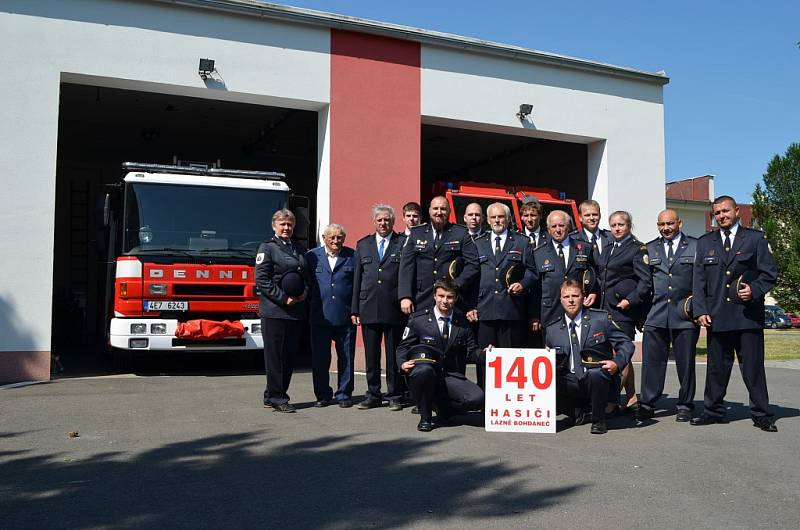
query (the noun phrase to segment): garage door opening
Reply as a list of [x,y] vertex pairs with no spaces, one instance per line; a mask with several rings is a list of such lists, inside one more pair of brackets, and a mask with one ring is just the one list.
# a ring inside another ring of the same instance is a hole
[[[61,87],[56,184],[52,349],[69,371],[92,366],[105,353],[109,293],[107,278],[108,233],[103,224],[104,199],[111,186],[120,183],[125,174],[121,163],[128,161],[157,164],[173,164],[176,160],[210,165],[219,163],[223,169],[283,172],[293,194],[307,198],[309,225],[303,236],[313,238],[316,214],[318,115],[311,111],[64,83]],[[264,222],[269,225],[269,212]]]
[[[447,187],[457,187],[464,182],[497,184],[501,187],[544,188],[553,190],[556,197],[571,199],[579,202],[588,196],[588,150],[585,144],[448,127],[437,125],[424,124],[422,128],[421,167],[421,186],[420,195],[424,204],[423,210],[427,211],[427,203],[433,196],[444,193]],[[470,200],[455,201],[456,221],[462,224],[464,209]],[[493,199],[476,200],[485,208]]]

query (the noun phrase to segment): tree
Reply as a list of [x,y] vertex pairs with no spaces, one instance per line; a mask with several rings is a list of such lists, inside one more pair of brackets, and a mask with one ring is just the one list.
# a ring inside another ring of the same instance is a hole
[[794,143],[789,146],[784,156],[777,155],[769,162],[766,172],[763,176],[763,184],[757,184],[753,196],[753,215],[765,232],[769,241],[780,272],[777,284],[772,294],[785,309],[795,311],[800,310],[800,143]]

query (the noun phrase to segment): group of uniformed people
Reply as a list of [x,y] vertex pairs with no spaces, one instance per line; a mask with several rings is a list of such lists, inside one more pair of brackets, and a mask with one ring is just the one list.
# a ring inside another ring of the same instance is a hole
[[[696,239],[683,233],[677,212],[667,209],[658,214],[659,237],[644,245],[633,236],[631,214],[621,210],[608,216],[609,231],[600,228],[600,204],[589,199],[578,206],[582,229],[574,231],[569,212],[552,210],[543,222],[543,206],[531,196],[520,207],[521,231],[512,230],[510,207],[498,201],[483,210],[477,202],[466,206],[463,225],[451,223],[449,201],[439,195],[430,202],[428,223],[420,224],[421,208],[414,202],[403,206],[404,233],[394,233],[395,212],[390,205],[377,205],[371,210],[375,231],[359,240],[355,250],[344,247],[345,231],[339,224],[326,227],[322,246],[304,254],[291,239],[292,212],[283,209],[273,216],[274,237],[259,248],[256,260],[256,281],[260,294],[267,384],[263,403],[281,412],[294,412],[286,393],[305,300],[311,300],[312,363],[317,406],[352,406],[354,341],[356,325],[362,328],[366,358],[368,391],[358,409],[376,408],[388,399],[390,410],[403,410],[409,392],[420,416],[418,430],[429,431],[459,413],[483,409],[485,350],[494,347],[545,347],[556,352],[558,409],[578,424],[591,422],[591,433],[606,433],[605,416],[626,410],[633,412],[636,425],[646,425],[652,417],[664,387],[669,350],[674,354],[680,384],[676,420],[701,425],[725,422],[723,402],[735,354],[748,390],[753,424],[765,431],[777,431],[769,408],[764,363],[764,297],[777,280],[777,269],[764,233],[741,226],[735,199],[725,195],[713,201],[713,214],[719,229]],[[694,417],[696,346],[701,326],[708,331],[708,364],[703,413]],[[631,361],[637,328],[643,331],[641,390],[637,396]],[[339,385],[335,394],[328,384],[331,341],[337,346]],[[381,393],[381,342],[386,356],[387,394]],[[469,381],[465,375],[467,363],[477,364],[477,382]],[[625,389],[624,405],[619,405],[620,389]]]

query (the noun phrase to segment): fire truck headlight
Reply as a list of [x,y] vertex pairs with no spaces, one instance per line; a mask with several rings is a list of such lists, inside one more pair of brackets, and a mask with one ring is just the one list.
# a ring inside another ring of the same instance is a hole
[[251,333],[256,334],[262,333],[261,332],[261,324],[259,323],[255,323],[253,324],[252,324],[250,329]]
[[162,295],[162,296],[167,294],[167,288],[166,284],[156,283],[148,285],[148,290],[150,295]]
[[155,323],[150,325],[150,333],[153,334],[166,334],[166,324],[164,323]]
[[131,334],[146,334],[147,330],[147,325],[143,323],[134,323],[130,325],[130,330]]

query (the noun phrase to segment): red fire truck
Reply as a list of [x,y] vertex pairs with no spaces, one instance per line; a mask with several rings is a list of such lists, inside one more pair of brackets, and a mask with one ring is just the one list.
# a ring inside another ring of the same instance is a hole
[[[114,193],[106,196],[104,218],[110,238],[108,247],[113,254],[107,277],[109,306],[113,307],[108,330],[108,341],[117,367],[129,364],[138,350],[242,350],[263,348],[258,311],[258,299],[254,279],[254,256],[260,243],[271,235],[271,214],[288,203],[289,189],[281,173],[229,170],[210,167],[125,163],[126,175]],[[218,322],[226,320],[243,325],[244,334],[215,339],[175,336],[180,324],[197,318]]]
[[557,190],[548,188],[534,188],[522,186],[506,186],[498,184],[474,182],[444,183],[440,189],[435,191],[445,196],[450,206],[450,223],[463,223],[463,216],[467,205],[474,202],[480,204],[484,213],[489,204],[499,202],[507,204],[511,210],[512,214],[511,224],[513,229],[522,231],[522,224],[519,209],[525,198],[532,196],[537,198],[541,204],[543,209],[541,222],[544,226],[548,214],[552,211],[558,209],[563,210],[570,214],[576,224],[575,229],[581,229],[581,223],[575,201],[567,198]]

